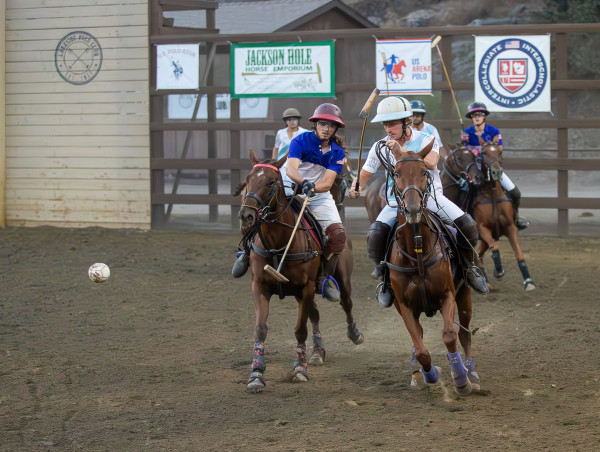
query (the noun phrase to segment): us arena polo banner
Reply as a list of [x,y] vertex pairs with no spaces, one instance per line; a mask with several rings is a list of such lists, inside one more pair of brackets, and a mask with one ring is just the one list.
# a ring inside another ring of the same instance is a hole
[[380,90],[382,95],[394,95],[401,94],[406,95],[431,94],[432,90],[431,61],[431,39],[407,39],[403,40],[376,40],[376,87]]
[[157,78],[156,85],[157,89],[198,89],[199,85],[199,48],[198,44],[185,44],[183,45],[157,45]]
[[272,44],[232,44],[230,52],[231,56],[231,94],[232,98],[255,97],[334,97],[334,42],[308,42],[304,43]]
[[550,65],[550,35],[517,37],[513,36],[475,37],[475,100],[484,102],[490,111],[504,112],[508,111],[529,112],[547,112],[551,110]]

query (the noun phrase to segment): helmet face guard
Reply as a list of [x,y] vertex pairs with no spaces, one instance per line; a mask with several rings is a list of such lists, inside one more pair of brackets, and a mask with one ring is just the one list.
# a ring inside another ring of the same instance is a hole
[[320,105],[316,108],[314,114],[308,120],[312,122],[316,122],[319,120],[329,121],[337,124],[340,129],[345,127],[344,121],[343,123],[342,113],[339,107],[333,104],[329,103],[325,103]]
[[466,112],[465,116],[470,119],[471,118],[473,113],[480,112],[484,113],[486,117],[490,114],[489,113],[485,104],[481,102],[474,102],[470,104],[469,103],[467,114]]

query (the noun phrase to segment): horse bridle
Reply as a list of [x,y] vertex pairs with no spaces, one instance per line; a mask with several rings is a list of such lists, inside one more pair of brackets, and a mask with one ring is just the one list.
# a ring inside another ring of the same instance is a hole
[[[396,164],[404,162],[412,161],[419,162],[423,163],[427,171],[427,188],[425,194],[417,185],[409,185],[405,187],[398,197],[396,186],[394,183],[394,195],[399,207],[404,214],[405,212],[404,199],[409,190],[416,190],[421,198],[421,205],[420,203],[421,210],[424,210],[427,203],[427,199],[430,195],[431,175],[428,170],[423,160],[419,158],[405,158],[396,161]],[[394,168],[393,178],[395,179],[397,175]]]
[[500,159],[502,154],[502,150],[499,150],[499,158],[495,157],[488,161],[485,160],[486,154],[484,150],[484,146],[493,145],[499,145],[493,141],[491,142],[487,142],[481,145],[481,162],[483,167],[484,165],[487,170],[486,173],[487,181],[491,180],[491,174],[490,176],[491,167],[493,163],[498,162],[501,168],[502,166],[502,160]]
[[472,179],[469,173],[471,167],[477,165],[476,161],[471,162],[464,168],[461,167],[456,160],[455,154],[463,148],[459,148],[454,150],[451,154],[451,160],[454,165],[460,170],[460,174],[456,174],[454,170],[451,166],[446,166],[446,158],[442,162],[442,171],[446,172],[456,185],[457,184],[461,189],[467,184],[472,182]]
[[[244,201],[242,204],[242,208],[247,208],[255,210],[257,212],[256,221],[263,223],[273,222],[280,218],[290,206],[292,202],[289,202],[285,205],[279,202],[277,195],[282,185],[282,181],[279,170],[277,167],[267,164],[257,164],[252,168],[261,167],[266,167],[275,170],[278,175],[278,179],[273,184],[272,188],[267,194],[264,200],[259,196],[253,192],[247,192],[244,197]],[[276,217],[269,219],[266,218],[271,214],[272,214],[270,205],[274,197],[278,206],[285,207],[281,213]],[[249,205],[245,202],[248,197],[258,202],[258,207]]]

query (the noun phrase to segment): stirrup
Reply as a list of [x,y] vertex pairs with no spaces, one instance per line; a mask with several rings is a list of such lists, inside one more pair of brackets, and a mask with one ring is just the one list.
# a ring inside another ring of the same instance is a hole
[[387,308],[392,307],[395,297],[395,296],[391,287],[382,282],[377,285],[376,291],[376,296],[379,303],[382,307]]
[[[329,276],[323,279],[321,294],[322,292],[322,297],[332,302],[340,302],[340,295],[339,286],[336,280],[331,276]],[[333,284],[329,283],[333,281]]]
[[232,276],[235,278],[239,278],[243,276],[247,271],[249,267],[249,255],[244,251],[239,251],[236,255],[236,259],[234,264],[232,268]]
[[466,271],[466,279],[469,286],[476,292],[480,294],[485,294],[489,293],[489,288],[488,288],[485,276],[483,272],[479,267],[473,265]]

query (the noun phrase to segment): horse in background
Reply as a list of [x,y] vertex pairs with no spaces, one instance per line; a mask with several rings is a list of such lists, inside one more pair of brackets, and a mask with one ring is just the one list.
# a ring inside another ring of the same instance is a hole
[[502,264],[500,253],[496,241],[502,236],[508,237],[523,278],[524,290],[529,291],[536,288],[530,274],[518,240],[518,230],[514,223],[514,213],[512,203],[505,193],[500,182],[503,174],[502,163],[502,152],[496,143],[492,142],[483,143],[481,148],[482,170],[485,176],[485,181],[479,188],[472,202],[472,215],[478,226],[480,238],[478,249],[479,258],[476,265],[483,267],[481,259],[486,251],[490,248],[494,265],[493,276],[500,280],[505,274]]
[[[431,149],[427,148],[418,153],[391,150],[396,160],[395,168],[385,168],[393,177],[398,200],[398,225],[393,234],[393,240],[386,265],[390,271],[390,280],[395,297],[394,304],[403,319],[414,345],[414,356],[421,366],[420,371],[413,374],[412,386],[417,386],[421,376],[425,383],[432,384],[438,381],[441,368],[433,366],[431,356],[423,341],[423,329],[419,319],[422,312],[431,317],[440,310],[443,320],[442,339],[447,349],[455,392],[462,396],[468,395],[474,387],[479,390],[479,379],[471,353],[471,334],[469,327],[472,315],[471,289],[464,283],[458,248],[451,235],[439,218],[425,209],[430,174],[423,160]],[[456,311],[458,315],[460,329],[457,334],[453,324]],[[457,347],[457,337],[465,353],[464,363]]]
[[472,199],[476,188],[480,186],[484,181],[483,173],[479,169],[477,165],[476,156],[465,146],[461,144],[456,147],[445,157],[441,161],[440,177],[443,188],[443,192],[444,196],[453,202],[465,212],[469,212]]
[[[310,364],[321,364],[326,356],[319,327],[319,312],[314,300],[316,279],[320,276],[323,247],[307,222],[296,231],[280,271],[290,281],[284,284],[279,283],[263,269],[267,265],[278,266],[296,223],[297,214],[292,207],[292,199],[287,200],[280,170],[287,156],[274,163],[270,160],[261,163],[251,149],[250,158],[253,167],[245,182],[246,191],[239,214],[241,228],[244,238],[252,241],[250,249],[250,269],[255,312],[254,346],[251,372],[247,387],[254,392],[260,392],[265,386],[264,373],[266,368],[264,358],[264,345],[267,335],[267,323],[270,299],[276,293],[281,298],[294,295],[298,304],[298,313],[295,328],[297,356],[293,366],[292,379],[299,382],[308,380],[308,363],[306,357],[307,321],[311,321],[313,328],[313,355],[310,359]],[[357,326],[352,314],[351,283],[350,279],[353,269],[352,244],[348,238],[348,243],[338,262],[334,276],[339,283],[342,307],[346,313],[347,335],[355,344],[361,344],[364,339]]]

